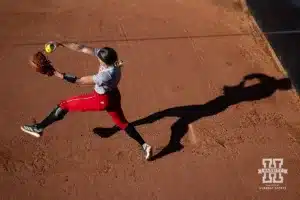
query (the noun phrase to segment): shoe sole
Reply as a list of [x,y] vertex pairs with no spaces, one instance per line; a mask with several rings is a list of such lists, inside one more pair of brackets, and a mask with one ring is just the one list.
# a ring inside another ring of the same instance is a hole
[[22,127],[21,126],[21,130],[26,133],[31,135],[32,136],[36,137],[37,138],[41,137],[39,136],[41,135],[35,132],[29,131],[25,129]]

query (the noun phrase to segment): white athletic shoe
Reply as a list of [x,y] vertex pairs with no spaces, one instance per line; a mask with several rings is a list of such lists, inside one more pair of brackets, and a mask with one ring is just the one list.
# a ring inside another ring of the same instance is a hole
[[143,146],[143,150],[145,154],[145,159],[148,160],[152,157],[152,147],[149,145],[145,143],[146,144],[143,144],[142,148]]
[[21,126],[21,130],[26,133],[30,134],[32,136],[39,138],[41,135],[43,131],[43,129],[37,127],[37,125],[23,125],[25,126]]

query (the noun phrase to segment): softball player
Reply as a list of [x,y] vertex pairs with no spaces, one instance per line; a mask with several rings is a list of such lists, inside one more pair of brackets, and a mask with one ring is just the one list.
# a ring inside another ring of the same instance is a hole
[[63,119],[65,115],[69,112],[102,111],[107,111],[116,125],[123,130],[141,146],[145,154],[145,157],[148,161],[152,155],[152,147],[145,142],[133,125],[126,120],[121,105],[121,96],[118,87],[119,82],[121,78],[121,71],[120,64],[117,53],[114,49],[108,47],[100,48],[93,48],[74,43],[62,43],[54,42],[56,47],[64,47],[77,52],[80,52],[94,56],[99,60],[100,64],[98,73],[90,76],[78,77],[72,74],[62,73],[57,70],[53,71],[55,76],[71,83],[83,85],[94,85],[94,91],[88,94],[77,96],[61,101],[47,117],[39,123],[36,123],[32,125],[27,125],[21,126],[21,130],[35,137],[40,137],[47,126],[48,126],[55,122]]

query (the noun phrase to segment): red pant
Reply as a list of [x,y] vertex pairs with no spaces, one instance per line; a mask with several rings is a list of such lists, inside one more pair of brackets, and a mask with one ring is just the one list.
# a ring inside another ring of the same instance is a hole
[[106,94],[101,95],[95,92],[95,91],[89,94],[81,95],[72,97],[66,100],[61,101],[59,105],[61,108],[70,112],[75,111],[79,112],[94,111],[102,111],[106,110],[108,113],[112,118],[114,122],[119,128],[124,129],[128,126],[128,122],[125,117],[121,106],[121,97],[120,93],[118,89],[115,90]]

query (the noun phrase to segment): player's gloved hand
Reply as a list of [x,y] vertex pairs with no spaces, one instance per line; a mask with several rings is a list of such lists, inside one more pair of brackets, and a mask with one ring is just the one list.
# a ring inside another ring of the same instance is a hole
[[47,76],[53,76],[55,71],[54,67],[52,66],[51,62],[46,56],[43,52],[39,51],[33,55],[30,59],[29,61],[31,65],[36,71],[37,72]]

